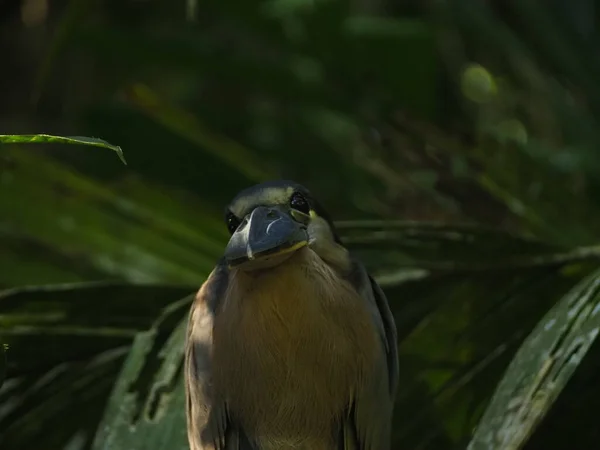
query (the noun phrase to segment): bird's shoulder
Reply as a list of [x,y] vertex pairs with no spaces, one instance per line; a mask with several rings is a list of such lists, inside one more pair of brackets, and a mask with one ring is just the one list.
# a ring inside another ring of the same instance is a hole
[[357,259],[351,256],[350,272],[345,276],[366,302],[372,317],[379,331],[386,356],[390,386],[390,394],[395,395],[397,384],[399,369],[397,339],[397,331],[394,318],[387,298],[384,292],[375,280],[368,272],[365,266]]
[[196,295],[192,306],[194,310],[198,308],[205,310],[204,309],[214,314],[218,309],[222,298],[226,291],[229,280],[229,270],[225,261],[222,259],[217,262],[215,267],[201,286]]

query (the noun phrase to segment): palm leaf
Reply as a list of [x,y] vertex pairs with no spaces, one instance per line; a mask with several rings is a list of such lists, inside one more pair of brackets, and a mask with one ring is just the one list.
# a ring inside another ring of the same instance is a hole
[[594,342],[600,330],[600,318],[597,314],[600,310],[600,271],[597,270],[584,279],[566,295],[546,314],[524,342],[508,368],[494,395],[468,448],[469,450],[484,449],[520,449],[524,446],[562,391]]
[[133,449],[170,447],[169,448],[185,450],[188,446],[185,431],[185,394],[182,379],[184,341],[187,321],[182,319],[191,300],[186,298],[170,307],[157,321],[148,332],[138,333],[112,393],[92,449],[128,448]]

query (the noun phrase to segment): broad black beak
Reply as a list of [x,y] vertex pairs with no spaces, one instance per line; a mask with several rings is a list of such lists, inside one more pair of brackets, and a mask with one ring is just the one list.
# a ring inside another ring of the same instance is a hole
[[268,267],[279,263],[286,259],[295,251],[307,245],[308,237],[306,225],[297,221],[288,213],[277,207],[267,207],[261,206],[256,208],[245,218],[232,236],[225,250],[225,257],[230,267],[238,266],[247,270]]

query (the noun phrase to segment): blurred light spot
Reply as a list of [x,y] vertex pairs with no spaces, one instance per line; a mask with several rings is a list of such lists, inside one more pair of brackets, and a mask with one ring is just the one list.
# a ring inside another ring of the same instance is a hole
[[60,218],[58,222],[59,226],[63,231],[68,231],[66,232],[73,231],[76,227],[75,221],[72,217],[64,216]]
[[564,172],[574,172],[581,169],[584,163],[581,157],[582,154],[581,149],[572,147],[566,147],[561,150],[554,153],[548,156],[548,160],[557,168]]
[[378,145],[382,145],[383,139],[382,135],[381,134],[377,128],[371,127],[369,130],[371,137]]
[[273,148],[281,143],[281,138],[280,134],[276,128],[272,126],[272,122],[262,121],[256,123],[250,128],[249,135],[254,143],[262,147]]
[[186,19],[191,22],[195,22],[197,20],[198,2],[197,0],[186,0]]
[[305,26],[303,22],[299,19],[295,17],[287,17],[282,18],[281,21],[282,28],[286,37],[292,42],[299,43],[307,39],[307,31]]
[[556,323],[556,319],[551,319],[551,320],[547,322],[544,326],[544,329],[547,331],[551,329],[555,324]]
[[311,58],[297,57],[292,60],[291,65],[291,69],[298,79],[303,82],[309,84],[313,84],[320,83],[323,78],[322,68],[319,62]]
[[422,188],[430,189],[434,188],[438,181],[438,176],[436,172],[432,170],[413,170],[407,177],[418,186]]
[[42,24],[46,20],[48,13],[48,5],[47,0],[23,0],[21,7],[21,17],[22,21],[25,26],[30,27],[36,26]]
[[451,172],[454,177],[463,177],[468,176],[469,172],[469,167],[467,161],[464,156],[458,155],[452,157],[450,161],[451,165]]
[[513,199],[509,201],[508,205],[509,207],[515,214],[520,215],[524,214],[526,211],[526,209],[523,203],[518,200],[514,199]]
[[475,103],[487,103],[497,94],[497,86],[493,77],[485,68],[478,64],[471,64],[463,71],[461,79],[461,89],[464,96]]
[[528,140],[528,135],[527,131],[525,127],[519,120],[515,119],[508,119],[499,123],[497,127],[497,132],[499,140],[504,143],[515,143],[523,145],[527,144]]
[[120,198],[116,200],[116,205],[121,211],[126,212],[133,213],[137,211],[137,208],[135,204],[131,201],[126,199]]

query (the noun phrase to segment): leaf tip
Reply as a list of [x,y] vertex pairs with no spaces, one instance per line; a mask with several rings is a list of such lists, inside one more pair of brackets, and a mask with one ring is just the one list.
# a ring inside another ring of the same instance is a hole
[[114,149],[122,163],[127,166],[128,165],[126,160],[124,156],[124,152],[123,152],[121,147],[119,146],[113,146],[115,147]]

